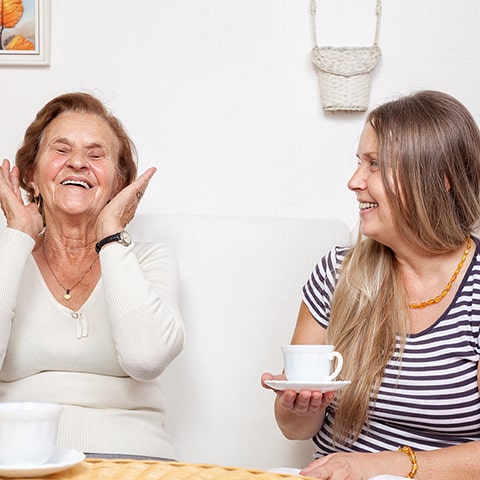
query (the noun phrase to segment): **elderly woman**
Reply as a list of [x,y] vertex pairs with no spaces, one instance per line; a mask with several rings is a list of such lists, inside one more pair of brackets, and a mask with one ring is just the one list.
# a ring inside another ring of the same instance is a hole
[[[94,456],[175,458],[175,452],[164,429],[166,402],[159,383],[159,376],[184,347],[184,329],[177,303],[178,277],[176,261],[164,244],[136,244],[124,229],[134,216],[137,206],[155,171],[152,167],[136,179],[135,149],[120,122],[108,112],[99,100],[84,92],[57,96],[43,107],[25,133],[24,141],[16,156],[16,165],[12,169],[8,160],[2,161],[0,177],[0,201],[7,225],[0,235],[0,401],[47,401],[63,404],[58,434],[58,446],[78,450]],[[28,202],[23,202],[21,188],[26,192]]]
[[[480,468],[480,397],[479,390],[480,326],[480,241],[475,236],[480,218],[480,132],[470,113],[459,101],[441,92],[423,91],[379,106],[369,114],[358,145],[358,167],[347,185],[357,197],[360,219],[360,235],[354,247],[335,246],[320,262],[305,285],[303,298],[292,341],[299,344],[333,344],[344,357],[342,374],[352,385],[338,392],[287,389],[277,392],[275,406],[277,423],[289,439],[313,438],[317,459],[301,473],[325,480],[364,480],[379,474],[395,474],[423,480],[478,479]],[[262,378],[265,387],[272,374],[264,374]]]

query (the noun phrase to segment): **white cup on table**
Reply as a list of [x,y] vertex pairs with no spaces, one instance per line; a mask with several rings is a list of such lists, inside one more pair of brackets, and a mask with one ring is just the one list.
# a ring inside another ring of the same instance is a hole
[[[333,345],[283,345],[281,348],[283,354],[285,375],[288,381],[294,382],[317,383],[324,383],[333,381],[339,374],[343,366],[343,357],[339,352],[335,351]],[[335,370],[331,373],[332,361],[336,358],[336,365]]]
[[58,424],[62,406],[54,403],[34,402],[0,402],[0,465],[21,467],[36,466],[46,464],[57,448],[56,444]]

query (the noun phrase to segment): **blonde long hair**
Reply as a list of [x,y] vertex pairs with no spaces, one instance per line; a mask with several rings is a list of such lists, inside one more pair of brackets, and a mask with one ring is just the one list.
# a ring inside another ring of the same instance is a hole
[[[377,134],[379,166],[397,228],[411,243],[412,247],[432,255],[447,252],[462,245],[466,238],[477,228],[480,217],[480,132],[474,119],[462,104],[449,95],[434,91],[421,91],[377,107],[366,118]],[[332,303],[331,318],[327,334],[329,343],[334,344],[344,357],[343,376],[352,380],[352,385],[339,395],[333,428],[334,438],[349,442],[357,438],[363,426],[367,425],[370,402],[378,391],[386,364],[395,355],[401,356],[401,350],[395,354],[397,335],[405,342],[408,303],[404,287],[398,272],[394,252],[388,247],[361,235],[342,264]]]

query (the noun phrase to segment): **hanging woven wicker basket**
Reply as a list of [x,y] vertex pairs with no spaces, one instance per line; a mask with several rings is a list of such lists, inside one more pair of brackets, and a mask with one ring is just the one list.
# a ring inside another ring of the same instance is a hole
[[[312,60],[319,77],[322,108],[327,111],[367,111],[371,86],[372,73],[382,55],[378,43],[381,9],[381,0],[377,0],[377,6],[376,11],[377,21],[374,44],[366,47],[339,47],[325,46],[319,47],[316,43],[312,52]],[[316,42],[316,24],[315,20],[316,6],[315,0],[312,0],[312,14],[315,42]]]

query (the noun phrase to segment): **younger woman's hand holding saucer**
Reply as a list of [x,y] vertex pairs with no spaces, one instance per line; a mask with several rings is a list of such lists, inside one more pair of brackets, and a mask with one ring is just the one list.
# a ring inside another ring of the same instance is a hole
[[301,416],[307,416],[322,410],[326,408],[333,400],[335,396],[335,392],[327,392],[323,393],[319,391],[303,390],[297,393],[294,389],[281,390],[277,390],[271,387],[265,382],[269,380],[286,380],[285,374],[274,375],[267,372],[262,375],[261,380],[263,388],[274,390],[277,395],[277,400],[281,407],[294,413]]

